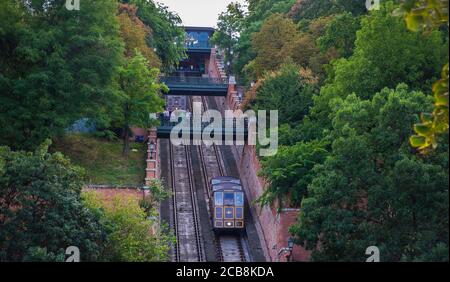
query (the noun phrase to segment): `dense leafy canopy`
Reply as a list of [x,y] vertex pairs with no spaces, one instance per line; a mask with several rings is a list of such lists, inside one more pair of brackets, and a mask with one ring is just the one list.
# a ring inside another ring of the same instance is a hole
[[170,11],[167,7],[160,4],[159,3],[155,4],[154,1],[142,0],[123,0],[121,1],[136,5],[138,8],[137,14],[144,24],[150,27],[152,31],[152,35],[149,42],[150,47],[156,49],[156,52],[163,62],[163,68],[166,72],[172,70],[174,66],[178,64],[181,59],[185,58],[185,32],[181,25],[181,20],[178,15]]
[[[399,1],[383,3],[380,10],[368,11],[350,1],[306,1],[297,1],[289,11],[278,14],[266,14],[264,19],[250,21],[250,15],[256,11],[259,1],[249,1],[251,7],[237,48],[245,48],[253,38],[253,53],[245,57],[240,53],[236,67],[247,79],[256,81],[246,94],[243,106],[255,109],[280,110],[279,124],[280,147],[277,156],[261,158],[261,175],[267,180],[268,186],[257,202],[261,205],[300,207],[301,211],[297,223],[290,228],[298,243],[312,252],[312,261],[364,261],[366,248],[373,245],[380,248],[382,261],[448,261],[449,236],[448,231],[448,135],[435,135],[441,146],[426,156],[419,155],[409,144],[413,124],[419,121],[418,113],[432,110],[431,85],[440,77],[441,67],[448,59],[448,29],[431,29],[424,33],[414,33],[408,30],[406,21],[396,15]],[[434,88],[440,91],[443,98],[448,91],[448,82],[442,82]],[[277,26],[283,26],[290,35],[277,33]],[[300,75],[293,65],[285,62],[294,62],[301,71]],[[421,115],[426,118],[432,123],[433,117]],[[448,113],[439,115],[448,120]],[[435,99],[442,102],[446,99]]]
[[5,14],[0,19],[0,93],[0,127],[2,131],[0,143],[16,148],[34,148],[46,138],[62,134],[65,128],[81,117],[95,117],[98,113],[96,109],[108,103],[111,92],[110,85],[115,69],[119,62],[122,51],[122,45],[118,35],[118,25],[115,17],[117,4],[109,0],[85,1],[82,11],[68,11],[63,0],[49,1],[45,0],[24,2],[15,0],[6,0],[0,2],[0,10]]
[[318,44],[321,50],[325,51],[331,48],[337,49],[339,57],[343,57],[346,58],[352,55],[356,38],[356,31],[360,29],[360,24],[359,19],[355,17],[350,13],[346,12],[346,13],[336,15],[327,25],[324,35],[318,38]]
[[[410,138],[411,145],[425,152],[430,149],[435,149],[438,145],[439,135],[448,133],[449,127],[449,65],[447,62],[442,69],[441,78],[433,84],[432,90],[434,94],[435,102],[435,107],[432,113],[422,113],[421,118],[421,122],[414,126],[415,135]],[[403,1],[403,5],[400,7],[399,11],[404,13],[406,22],[409,29],[415,31],[424,31],[428,32],[431,30],[437,29],[445,25],[448,31],[448,19],[449,5],[448,0],[430,1],[432,0],[410,0]]]
[[423,105],[429,105],[430,98],[419,92],[410,92],[405,85],[401,85],[395,90],[384,89],[369,100],[362,100],[354,95],[335,102],[332,135],[334,140],[329,156],[324,163],[314,168],[316,175],[310,183],[308,196],[302,202],[302,211],[298,224],[291,229],[298,237],[299,242],[308,248],[314,249],[313,260],[365,261],[364,252],[367,247],[374,245],[380,248],[383,261],[416,260],[448,260],[448,151],[448,147],[429,158],[422,159],[410,153],[408,139],[411,129],[407,126],[415,121],[415,112],[426,110]]
[[82,193],[83,199],[89,209],[100,217],[100,221],[109,229],[108,239],[102,259],[106,261],[140,262],[163,261],[167,261],[169,254],[169,245],[172,241],[172,238],[157,228],[155,220],[148,220],[150,216],[154,218],[157,216],[155,209],[151,209],[147,212],[140,206],[139,201],[134,196],[126,195],[117,195],[110,199],[103,196],[99,193],[91,191]]
[[[159,93],[168,89],[158,82],[159,68],[170,71],[185,54],[184,45],[184,32],[178,16],[164,7],[147,0],[117,1],[105,0],[83,1],[80,10],[67,10],[65,0],[6,0],[0,2],[0,124],[2,131],[0,139],[0,152],[0,260],[15,261],[64,261],[66,247],[79,246],[82,260],[104,260],[145,261],[166,260],[169,240],[164,234],[157,232],[148,237],[149,222],[143,209],[134,209],[132,203],[126,201],[114,215],[86,209],[86,203],[81,201],[80,194],[83,183],[81,172],[59,153],[47,154],[48,145],[38,146],[48,138],[55,139],[61,137],[74,122],[82,118],[91,118],[99,128],[115,129],[116,124],[123,128],[124,153],[127,154],[131,126],[149,126],[149,114],[161,110],[164,102]],[[142,242],[144,254],[140,248],[131,250],[141,238],[148,238]],[[33,150],[38,147],[36,154],[10,150]]]
[[150,123],[149,113],[153,113],[162,112],[165,101],[161,96],[161,91],[167,91],[167,85],[157,83],[159,73],[159,69],[149,69],[148,62],[139,51],[136,51],[136,55],[129,60],[125,66],[119,68],[118,72],[117,83],[119,88],[117,94],[120,105],[119,104],[120,121],[122,125],[124,134],[124,154],[127,155],[129,151],[129,139],[131,131],[130,127],[133,126],[149,127]]
[[82,118],[90,118],[96,122],[99,127],[108,127],[115,118],[113,109],[117,108],[118,99],[114,99],[117,85],[114,81],[118,68],[126,63],[127,58],[134,56],[136,48],[148,61],[150,67],[170,69],[184,56],[184,31],[179,25],[181,20],[166,8],[156,5],[151,1],[132,0],[129,5],[109,0],[85,1],[79,11],[65,9],[66,0],[43,0],[31,1],[5,0],[0,3],[0,50],[0,126],[3,130],[0,139],[0,144],[7,145],[14,149],[33,149],[45,139],[59,137],[76,121]]
[[98,217],[87,210],[81,201],[82,172],[80,168],[72,166],[69,161],[59,153],[49,154],[47,150],[50,143],[46,142],[33,153],[19,152],[12,152],[8,147],[0,147],[0,261],[64,261],[66,248],[70,246],[75,246],[79,248],[82,261],[93,261],[101,259],[101,254],[107,234],[106,229],[101,225]]
[[294,124],[299,121],[300,121],[308,114],[310,106],[312,105],[312,98],[315,89],[306,73],[294,64],[284,64],[278,71],[267,73],[262,80],[262,84],[256,91],[256,99],[253,103],[253,110],[263,110],[273,108],[279,109],[279,122],[283,124],[285,123]]
[[124,41],[125,45],[125,53],[126,57],[132,57],[134,54],[136,49],[146,58],[149,63],[149,66],[157,68],[161,67],[161,62],[154,50],[150,48],[148,42],[148,38],[151,34],[151,29],[147,26],[137,17],[136,12],[137,8],[134,6],[123,4],[119,5],[119,12],[118,19],[120,26],[120,35]]
[[237,3],[231,3],[227,6],[227,10],[219,15],[217,27],[216,31],[211,39],[212,43],[217,45],[226,50],[225,55],[225,60],[231,64],[233,63],[234,54],[234,50],[236,50],[240,33],[242,29],[245,13],[241,4]]

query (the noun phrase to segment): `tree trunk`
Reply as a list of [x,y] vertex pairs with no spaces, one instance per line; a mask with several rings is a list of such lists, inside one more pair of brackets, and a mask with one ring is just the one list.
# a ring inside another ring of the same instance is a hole
[[128,125],[125,125],[123,129],[124,130],[123,137],[124,135],[123,144],[123,156],[127,157],[128,159],[128,154],[130,149],[129,134],[130,130]]

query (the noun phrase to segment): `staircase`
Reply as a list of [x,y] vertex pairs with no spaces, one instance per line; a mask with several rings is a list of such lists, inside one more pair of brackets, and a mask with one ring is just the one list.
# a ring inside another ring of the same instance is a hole
[[221,53],[216,50],[215,55],[215,59],[216,65],[220,75],[220,77],[226,79],[227,77],[225,69],[224,58],[224,57]]

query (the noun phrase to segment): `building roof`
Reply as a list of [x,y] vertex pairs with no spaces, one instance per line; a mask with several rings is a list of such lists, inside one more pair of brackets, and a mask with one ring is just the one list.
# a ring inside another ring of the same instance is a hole
[[190,26],[186,26],[183,28],[187,31],[202,31],[211,32],[211,33],[215,31],[215,29],[211,27],[206,27]]

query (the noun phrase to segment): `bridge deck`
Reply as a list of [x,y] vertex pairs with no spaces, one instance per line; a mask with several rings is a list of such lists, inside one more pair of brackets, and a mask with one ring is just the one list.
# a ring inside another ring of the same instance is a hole
[[[200,138],[204,132],[208,133],[212,132],[210,135],[211,138],[215,137],[215,134],[222,134],[222,140],[230,139],[228,140],[241,140],[246,141],[248,138],[248,123],[246,119],[243,124],[237,123],[236,119],[223,120],[221,126],[213,127],[210,122],[198,122],[196,123],[192,120],[184,126],[179,126],[177,132],[180,138],[182,137],[182,133],[185,134],[189,134],[189,138],[192,140],[195,138]],[[159,117],[160,124],[157,128],[157,132],[158,138],[170,138],[172,131],[174,127],[181,123],[177,122],[170,122],[167,118]]]
[[188,77],[177,77],[163,76],[159,79],[163,82],[168,86],[170,90],[167,95],[178,95],[201,96],[226,96],[228,89],[228,83],[227,79],[222,78]]

